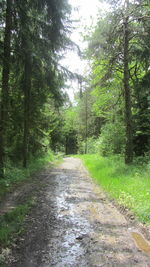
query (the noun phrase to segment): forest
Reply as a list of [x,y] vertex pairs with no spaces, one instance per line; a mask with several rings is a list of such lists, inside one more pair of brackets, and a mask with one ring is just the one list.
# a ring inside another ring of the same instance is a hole
[[25,169],[31,159],[45,153],[49,148],[54,149],[58,141],[60,145],[63,138],[59,132],[62,127],[62,122],[59,114],[62,107],[66,100],[66,96],[63,92],[63,88],[67,73],[60,66],[59,61],[66,46],[70,46],[71,42],[66,34],[70,31],[70,23],[69,18],[70,8],[67,1],[50,1],[10,1],[1,1],[1,23],[1,41],[0,45],[1,53],[1,113],[0,136],[1,143],[0,150],[0,176],[4,178],[7,166],[15,166],[21,163]]
[[[86,153],[100,153],[105,156],[112,154],[124,155],[125,161],[129,165],[136,157],[148,158],[150,147],[150,97],[149,93],[150,75],[150,6],[149,1],[126,1],[122,6],[119,1],[108,1],[111,6],[110,10],[104,15],[99,14],[97,25],[92,29],[88,29],[83,38],[88,42],[88,48],[82,52],[82,57],[89,61],[90,68],[87,75],[81,76],[71,73],[59,63],[65,50],[75,46],[68,37],[71,30],[70,7],[67,1],[42,1],[1,1],[1,40],[0,44],[1,54],[1,77],[0,106],[1,110],[0,131],[0,175],[2,179],[9,168],[21,164],[26,168],[29,162],[51,150],[55,152],[60,151],[67,154]],[[64,90],[66,79],[78,79],[80,89],[76,96],[76,104],[72,104]]]
[[[0,119],[0,201],[18,185],[31,178],[33,174],[40,170],[50,162],[59,161],[67,155],[82,159],[89,172],[109,195],[125,208],[129,208],[142,222],[150,224],[150,182],[149,178],[150,164],[150,0],[105,0],[108,6],[107,12],[99,11],[96,25],[86,28],[82,35],[83,42],[87,42],[87,47],[83,50],[70,39],[71,32],[75,29],[76,22],[71,17],[72,7],[67,0],[0,0]],[[75,51],[88,66],[83,75],[74,73],[62,65],[62,60],[69,49]],[[66,91],[68,80],[76,81],[79,90],[75,93],[74,101],[71,101]],[[7,244],[6,237],[0,231],[0,241]],[[7,223],[0,219],[0,225]],[[18,218],[15,213],[13,219]]]

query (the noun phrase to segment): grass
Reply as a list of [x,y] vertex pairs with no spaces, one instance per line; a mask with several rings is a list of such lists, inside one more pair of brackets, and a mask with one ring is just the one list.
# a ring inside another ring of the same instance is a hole
[[34,203],[34,199],[31,199],[23,205],[20,205],[15,208],[11,211],[4,214],[5,215],[0,216],[0,252],[1,250],[0,259],[0,266],[4,266],[5,259],[9,254],[9,248],[8,248],[14,238],[24,230],[23,225],[26,215],[28,214],[31,207]]
[[35,173],[45,167],[48,163],[53,161],[57,159],[58,157],[59,156],[55,157],[52,153],[53,152],[50,152],[46,155],[32,160],[27,169],[24,168],[18,165],[17,167],[11,166],[13,165],[8,165],[5,171],[5,177],[4,179],[0,179],[0,199],[8,192],[9,192],[14,189],[14,185],[20,184],[20,183],[29,179],[33,173]]
[[16,208],[11,211],[7,213],[6,213],[0,217],[0,245],[4,246],[8,246],[10,243],[13,237],[22,231],[22,225],[24,221],[26,215],[29,211],[31,203],[25,203],[27,204],[17,206]]
[[114,156],[112,157],[105,158],[98,155],[82,155],[78,156],[83,160],[85,166],[89,171],[91,175],[102,188],[109,194],[111,198],[116,199],[119,204],[131,210],[139,220],[150,225],[150,164],[132,165],[128,165],[130,166],[125,165],[123,159]]

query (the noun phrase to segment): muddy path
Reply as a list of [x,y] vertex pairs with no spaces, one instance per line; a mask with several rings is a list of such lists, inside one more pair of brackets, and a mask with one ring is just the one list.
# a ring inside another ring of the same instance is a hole
[[[79,159],[70,158],[66,158],[60,166],[51,170],[47,168],[39,177],[40,183],[36,182],[37,186],[36,191],[37,202],[32,211],[26,219],[25,226],[26,231],[16,241],[12,248],[11,255],[6,266],[19,267],[47,267],[54,266],[58,267],[83,266],[91,267],[102,266],[133,266],[150,267],[150,255],[146,252],[140,251],[136,245],[131,234],[133,226],[131,222],[126,219],[108,199],[102,190],[93,182],[84,169]],[[137,227],[136,231],[140,231]]]

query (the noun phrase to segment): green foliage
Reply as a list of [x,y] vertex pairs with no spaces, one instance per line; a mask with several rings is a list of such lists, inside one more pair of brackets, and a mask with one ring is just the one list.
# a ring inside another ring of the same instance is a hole
[[98,152],[99,146],[98,148],[99,140],[99,139],[94,138],[96,137],[90,137],[85,141],[81,141],[79,142],[79,146],[78,153],[80,154],[84,154],[85,152],[85,148],[87,145],[87,149],[86,153],[88,154],[92,154]]
[[[149,151],[150,147],[150,134],[149,111],[150,107],[149,96],[149,84],[150,78],[149,73],[150,47],[149,28],[150,30],[149,9],[149,3],[145,0],[143,5],[141,1],[129,2],[127,9],[117,0],[113,6],[113,1],[108,1],[111,6],[111,11],[102,16],[101,15],[92,33],[92,30],[87,38],[89,46],[86,52],[86,56],[91,63],[91,73],[89,83],[92,89],[92,94],[94,99],[92,109],[98,117],[103,117],[106,124],[102,129],[101,133],[100,146],[103,154],[116,153],[120,153],[124,150],[125,152],[130,151],[129,146],[129,138],[131,144],[133,139],[133,148],[136,156],[143,155]],[[129,88],[128,94],[131,95],[131,108],[132,114],[129,115],[130,105],[126,106],[130,101],[126,97],[124,83],[128,78],[124,79],[124,62],[125,64],[124,51],[124,21],[128,17],[127,25],[129,37],[128,42],[129,48],[126,50],[130,51],[128,58]],[[121,122],[121,129],[114,122],[114,116],[116,121],[123,121],[123,115],[124,117],[123,127]],[[126,143],[126,149],[124,149],[123,141]],[[130,132],[124,126],[130,128]],[[131,122],[128,121],[131,116]],[[126,133],[126,138],[123,137]]]
[[[1,113],[7,113],[7,118],[5,124],[5,128],[2,133],[5,137],[3,156],[5,160],[4,164],[0,164],[7,168],[7,161],[20,164],[20,161],[29,162],[31,158],[47,152],[51,146],[54,150],[62,141],[60,127],[62,130],[62,118],[59,111],[65,100],[65,95],[63,91],[66,75],[59,62],[61,58],[62,52],[67,46],[71,46],[71,42],[68,38],[68,26],[70,27],[71,22],[69,22],[70,10],[71,10],[67,0],[61,0],[57,1],[51,0],[30,1],[25,0],[11,3],[13,17],[11,30],[11,47],[10,64],[9,87],[8,98],[9,108],[4,108],[2,94],[0,94],[0,105]],[[1,29],[2,37],[0,50],[3,58],[4,35],[6,22],[5,15],[7,2],[0,6],[3,15],[0,16]],[[1,78],[3,67],[3,62],[1,59],[0,64],[0,76]]]
[[77,115],[76,108],[77,107],[71,107],[67,108],[64,112],[64,121],[65,119],[64,128],[64,132],[67,133],[71,132],[75,130],[77,126],[76,115]]
[[63,113],[64,125],[63,123],[62,133],[64,137],[64,141],[65,153],[68,154],[76,154],[77,152],[77,118],[76,120],[77,115],[77,111],[76,107],[73,107],[71,106],[65,109],[64,109]]
[[78,153],[84,154],[85,153],[94,152],[95,150],[94,146],[95,140],[99,135],[101,126],[102,126],[103,122],[104,119],[97,114],[94,113],[93,108],[93,104],[95,100],[93,94],[91,94],[91,89],[88,85],[86,88],[86,83],[85,81],[81,81],[84,83],[85,82],[84,86],[81,83],[80,93],[76,95],[76,104],[74,108],[73,106],[74,114],[74,128],[76,132],[77,136]]
[[149,151],[150,147],[150,118],[149,114],[150,110],[149,83],[150,79],[150,73],[148,70],[147,74],[143,77],[138,78],[136,82],[134,84],[134,92],[135,96],[134,109],[135,132],[134,139],[134,150],[136,155],[139,156],[143,155]]
[[106,156],[112,154],[121,154],[124,152],[125,140],[125,128],[123,124],[123,122],[117,120],[117,121],[112,122],[108,122],[102,127],[101,132],[99,139],[99,144],[97,144],[97,153],[98,151],[101,155]]
[[101,157],[95,154],[96,155],[86,155],[80,156],[94,180],[95,179],[98,184],[100,184],[105,191],[108,192],[110,197],[117,200],[120,205],[131,210],[135,215],[140,220],[149,224],[150,226],[150,190],[149,192],[150,184],[150,178],[149,174],[150,166],[150,161],[147,163],[142,163],[139,165],[134,164],[129,166],[125,165],[122,158],[117,156],[110,157],[106,158]]

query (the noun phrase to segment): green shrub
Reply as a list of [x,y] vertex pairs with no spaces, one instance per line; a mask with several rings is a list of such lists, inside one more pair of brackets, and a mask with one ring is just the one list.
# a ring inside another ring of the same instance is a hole
[[125,139],[125,128],[122,122],[120,121],[115,121],[114,123],[110,122],[106,123],[102,128],[101,130],[101,134],[97,142],[97,153],[98,151],[101,155],[106,156],[113,154],[119,154],[123,153],[124,149]]
[[88,137],[86,143],[85,141],[81,141],[79,145],[78,153],[80,154],[84,154],[85,152],[85,148],[87,145],[87,154],[92,154],[97,152],[97,139],[96,139],[92,137],[89,138]]

